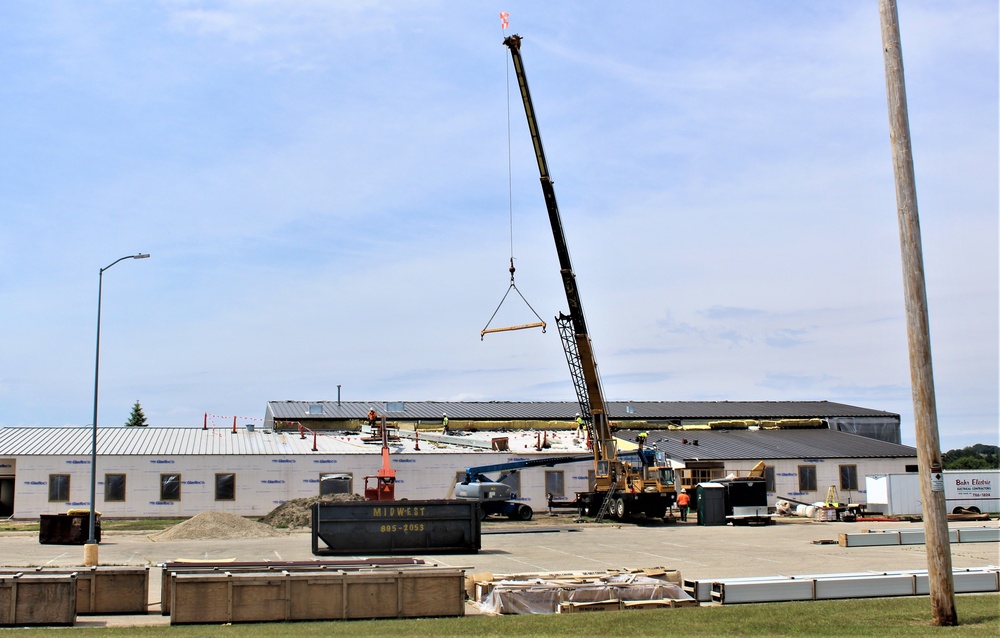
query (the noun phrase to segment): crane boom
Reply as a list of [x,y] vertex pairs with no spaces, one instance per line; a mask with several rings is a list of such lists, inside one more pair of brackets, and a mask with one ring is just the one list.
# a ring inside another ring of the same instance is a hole
[[[607,411],[596,359],[587,326],[579,291],[574,273],[553,185],[547,163],[520,51],[521,36],[512,34],[503,41],[510,51],[540,174],[540,182],[558,257],[560,269],[570,314],[557,318],[561,325],[567,322],[571,328],[569,339],[573,340],[576,353],[567,348],[568,358],[577,359],[586,395],[578,398],[593,429],[595,458],[601,461],[615,458],[615,446],[607,416]],[[575,362],[569,361],[572,373]]]
[[559,313],[557,324],[583,416],[591,427],[595,468],[593,486],[589,492],[577,492],[577,503],[599,521],[607,511],[622,521],[636,513],[651,518],[664,517],[674,501],[675,491],[673,470],[668,463],[661,463],[662,455],[650,449],[643,450],[645,435],[640,435],[638,454],[619,456],[608,417],[606,404],[596,359],[588,330],[575,274],[573,269],[552,181],[549,171],[520,51],[522,38],[518,35],[511,35],[503,40],[511,55],[538,167],[542,191],[559,261],[560,272],[569,309],[569,315]]

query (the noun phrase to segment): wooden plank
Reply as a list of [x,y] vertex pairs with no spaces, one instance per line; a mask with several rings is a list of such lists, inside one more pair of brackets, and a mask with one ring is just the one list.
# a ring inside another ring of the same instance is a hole
[[346,618],[344,604],[345,586],[343,578],[334,578],[329,574],[321,574],[314,578],[309,574],[293,574],[288,578],[289,584],[289,599],[290,607],[289,618],[296,620],[334,620]]
[[399,613],[400,617],[411,617],[463,616],[465,608],[464,598],[465,592],[463,578],[457,572],[448,574],[411,574],[409,578],[399,575],[400,594]]
[[171,598],[171,624],[200,623],[214,623],[229,622],[230,612],[228,583],[224,576],[186,575],[172,575]]
[[262,577],[258,576],[242,577],[233,577],[229,579],[232,601],[232,614],[230,622],[272,622],[289,620],[286,606],[287,594],[286,576],[281,575]]
[[397,579],[393,577],[380,577],[365,575],[352,575],[345,577],[347,603],[346,612],[346,618],[352,619],[396,618],[399,614],[397,599]]

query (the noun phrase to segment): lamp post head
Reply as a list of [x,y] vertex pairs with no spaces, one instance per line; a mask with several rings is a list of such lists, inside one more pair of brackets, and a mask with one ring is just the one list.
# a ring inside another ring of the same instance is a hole
[[133,256],[134,259],[143,259],[151,257],[149,256],[151,255],[147,253],[145,254],[140,253]]

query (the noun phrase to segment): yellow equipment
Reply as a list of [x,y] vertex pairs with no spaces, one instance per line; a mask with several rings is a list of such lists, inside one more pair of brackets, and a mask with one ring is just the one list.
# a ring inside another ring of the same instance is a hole
[[828,490],[825,505],[829,507],[839,507],[839,497],[837,489],[835,485],[831,485]]

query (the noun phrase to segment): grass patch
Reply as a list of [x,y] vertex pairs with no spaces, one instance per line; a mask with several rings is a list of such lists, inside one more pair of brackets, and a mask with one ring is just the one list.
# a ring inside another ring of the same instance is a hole
[[101,526],[102,532],[107,531],[162,531],[188,519],[178,518],[176,519],[145,519],[123,520],[101,520]]
[[0,532],[19,532],[32,531],[36,532],[39,531],[40,524],[36,522],[15,522],[7,521],[0,524]]
[[[430,619],[222,625],[197,625],[164,627],[78,628],[73,631],[74,636],[94,635],[106,638],[121,636],[187,638],[211,636],[239,638],[335,636],[376,637],[475,636],[479,638],[507,638],[519,636],[710,636],[865,636],[918,638],[924,636],[1000,636],[1000,594],[957,596],[956,603],[960,625],[956,627],[935,627],[930,624],[931,613],[929,597],[918,597],[779,603],[657,610],[583,613],[578,614]],[[3,636],[30,635],[65,635],[65,629],[6,629]]]
[[[113,520],[107,519],[101,520],[101,532],[110,531],[162,531],[187,519],[117,519]],[[39,522],[19,522],[7,521],[0,524],[0,532],[38,532],[40,527]]]

